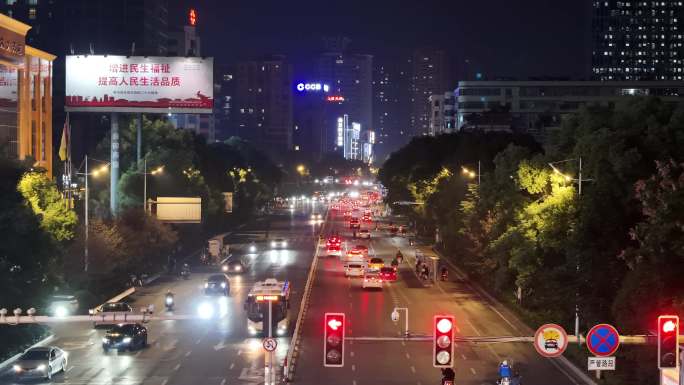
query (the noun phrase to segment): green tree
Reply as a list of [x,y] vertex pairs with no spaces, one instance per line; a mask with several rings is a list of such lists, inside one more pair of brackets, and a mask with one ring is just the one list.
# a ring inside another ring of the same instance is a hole
[[58,241],[67,241],[74,238],[74,231],[78,221],[77,217],[74,211],[68,208],[59,191],[54,181],[47,177],[44,172],[29,171],[23,175],[18,185],[19,191],[30,204],[35,214],[40,215],[42,227]]

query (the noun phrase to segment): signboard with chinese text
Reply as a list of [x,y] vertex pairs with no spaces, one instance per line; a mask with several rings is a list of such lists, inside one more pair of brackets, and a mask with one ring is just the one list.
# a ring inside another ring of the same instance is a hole
[[602,370],[600,371],[609,370],[616,370],[616,362],[615,357],[588,357],[588,371]]
[[149,57],[103,56],[90,55],[86,56],[66,56],[66,86],[65,107],[66,111],[107,112],[187,113],[211,113],[213,106],[213,58]]
[[13,63],[20,63],[25,55],[25,38],[20,34],[7,29],[1,28],[0,31],[0,58],[4,59]]

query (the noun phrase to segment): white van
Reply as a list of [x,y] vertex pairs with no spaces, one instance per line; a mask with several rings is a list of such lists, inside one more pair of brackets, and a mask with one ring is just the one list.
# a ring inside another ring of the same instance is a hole
[[345,270],[345,276],[348,277],[360,277],[364,276],[365,268],[364,264],[357,262],[351,262],[346,265]]

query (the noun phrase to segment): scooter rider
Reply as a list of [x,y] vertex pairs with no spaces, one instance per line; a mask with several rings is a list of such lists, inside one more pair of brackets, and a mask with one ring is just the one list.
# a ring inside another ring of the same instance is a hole
[[165,297],[165,304],[167,309],[172,309],[174,305],[174,296],[173,292],[170,291],[172,290],[168,290]]
[[512,370],[507,360],[505,360],[500,364],[499,369],[499,374],[500,378],[511,378],[512,376]]

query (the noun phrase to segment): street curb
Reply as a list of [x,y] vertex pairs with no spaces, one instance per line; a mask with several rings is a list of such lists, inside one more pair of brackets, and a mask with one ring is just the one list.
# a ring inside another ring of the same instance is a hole
[[[8,366],[18,359],[23,353],[24,352],[21,352],[0,363],[0,370],[3,370]],[[54,335],[52,334],[37,342],[26,349],[24,351],[34,347],[46,344],[53,339],[54,339]]]
[[[466,284],[475,290],[479,294],[483,296],[495,306],[506,309],[511,317],[513,317],[517,325],[522,325],[525,332],[534,334],[534,331],[515,314],[478,284],[468,279],[467,280]],[[573,363],[564,356],[559,356],[558,360],[565,368],[569,370],[587,385],[599,385]],[[467,278],[467,276],[460,267],[459,267],[432,245],[431,250],[454,269],[461,279]]]
[[[295,328],[286,358],[285,366],[283,368],[283,381],[291,382],[293,381],[296,364],[296,360],[299,355],[299,345],[301,341],[301,324],[302,326],[304,316],[307,312],[316,269],[317,269],[318,258],[320,247],[320,236],[323,232],[323,225],[319,231],[318,235],[315,239],[315,248],[312,262],[309,271],[303,294],[298,317],[296,323]],[[324,223],[327,223],[329,211],[326,211],[326,218]]]

